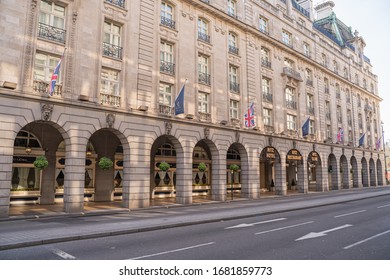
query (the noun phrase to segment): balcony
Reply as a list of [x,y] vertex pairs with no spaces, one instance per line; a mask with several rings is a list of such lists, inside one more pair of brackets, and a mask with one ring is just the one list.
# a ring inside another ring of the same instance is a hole
[[325,87],[324,92],[327,94],[331,93],[330,92],[328,87]]
[[198,39],[201,41],[208,43],[210,43],[210,36],[207,34],[202,32],[198,32]]
[[106,105],[111,106],[120,107],[120,96],[118,95],[114,95],[102,93],[100,93],[100,102],[102,105]]
[[206,112],[198,112],[199,116],[199,118],[201,121],[210,122],[211,122],[211,114]]
[[125,8],[125,0],[105,0],[106,3],[109,3],[113,5],[121,8]]
[[263,93],[263,101],[271,103],[273,103],[273,95],[270,93]]
[[211,79],[210,74],[204,73],[199,73],[198,78],[198,82],[202,84],[209,85],[211,85]]
[[313,107],[309,107],[307,108],[308,114],[313,115],[315,115],[315,109]]
[[341,95],[338,91],[336,94],[336,98],[339,99],[341,99]]
[[238,55],[239,51],[240,50],[236,47],[232,45],[229,45],[229,53],[233,54]]
[[348,119],[347,122],[349,126],[352,126],[352,120],[350,119]]
[[306,85],[312,87],[313,87],[313,80],[306,80]]
[[160,72],[161,72],[171,75],[175,75],[175,64],[170,62],[164,61],[160,61]]
[[[44,81],[42,81],[34,80],[33,85],[33,91],[42,94],[49,94],[49,83]],[[62,85],[61,85],[57,83],[55,86],[53,94],[53,96],[60,97],[61,97],[62,93]]]
[[292,100],[286,100],[286,106],[287,108],[296,110],[297,108],[297,102]]
[[330,113],[326,113],[326,118],[327,120],[331,120],[331,114]]
[[54,41],[60,43],[65,44],[66,38],[66,30],[54,27],[43,23],[39,23],[38,30],[38,37],[52,41]]
[[175,21],[169,18],[162,16],[161,17],[161,24],[172,29],[175,29]]
[[285,67],[284,66],[282,75],[285,75],[295,79],[302,82],[303,81],[299,72],[296,71],[289,67]]
[[232,126],[239,127],[241,126],[240,120],[237,118],[231,118],[230,121]]
[[240,93],[240,86],[239,84],[234,82],[230,82],[230,91],[236,93]]
[[264,67],[271,69],[272,64],[271,63],[268,59],[266,59],[262,58],[261,60],[261,64],[263,68]]
[[122,50],[123,48],[119,46],[110,44],[108,43],[103,43],[103,55],[114,58],[122,60]]
[[366,104],[364,108],[365,111],[373,111],[373,107],[371,106]]
[[162,114],[169,115],[173,115],[174,113],[174,108],[172,106],[161,104],[159,104],[159,113]]

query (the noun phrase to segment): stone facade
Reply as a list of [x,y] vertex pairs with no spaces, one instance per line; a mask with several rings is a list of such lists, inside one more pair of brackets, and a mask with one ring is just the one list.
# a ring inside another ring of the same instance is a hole
[[[0,216],[8,216],[10,201],[17,201],[22,168],[32,168],[28,158],[44,154],[50,165],[39,174],[38,203],[52,204],[60,196],[66,212],[81,212],[88,193],[88,185],[93,186],[93,201],[108,201],[113,199],[112,179],[120,173],[122,206],[129,208],[149,207],[157,184],[163,179],[174,181],[174,194],[177,203],[191,204],[196,191],[195,185],[203,185],[203,190],[215,200],[226,200],[230,174],[227,166],[234,161],[229,155],[235,152],[240,168],[239,179],[230,179],[238,184],[241,197],[259,198],[265,190],[282,196],[294,190],[304,192],[384,185],[384,153],[375,149],[376,140],[380,137],[380,118],[377,76],[372,73],[372,65],[364,53],[365,42],[356,32],[343,42],[324,31],[324,25],[314,24],[312,1],[270,0],[235,1],[215,0],[128,1],[122,0],[83,1],[79,0],[46,1],[42,0],[3,0],[0,4],[0,44]],[[155,170],[160,149],[165,143],[174,148],[174,174]],[[185,83],[184,114],[175,116],[173,112],[175,97]],[[100,170],[96,164],[103,155],[121,163],[110,170]],[[254,102],[256,127],[245,128],[244,115]],[[50,77],[63,53],[59,77],[51,96],[49,87]],[[203,152],[207,161],[207,177],[194,169],[202,158],[195,155],[198,150]],[[334,16],[330,1],[319,8],[323,17]],[[310,124],[309,135],[303,137],[300,128],[309,117]],[[40,144],[27,153],[31,137],[35,137]],[[342,142],[337,142],[337,135],[341,128],[345,131]],[[364,145],[358,147],[359,137],[364,134]],[[32,195],[29,188],[22,200]]]

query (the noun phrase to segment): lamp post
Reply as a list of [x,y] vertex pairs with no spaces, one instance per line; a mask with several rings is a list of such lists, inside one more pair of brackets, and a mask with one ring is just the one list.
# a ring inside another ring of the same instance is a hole
[[234,175],[234,171],[233,169],[229,170],[231,171],[231,199],[232,201],[234,197],[233,190]]
[[384,124],[381,120],[382,130],[382,139],[383,143],[384,157],[385,161],[384,159],[385,165],[385,176],[386,184],[388,184],[387,168],[386,155],[386,151],[385,140],[384,135],[383,124]]

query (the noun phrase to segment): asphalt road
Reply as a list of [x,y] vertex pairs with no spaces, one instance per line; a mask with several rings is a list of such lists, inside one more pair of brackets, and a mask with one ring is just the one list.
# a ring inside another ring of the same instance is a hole
[[50,244],[9,250],[0,251],[0,259],[5,260],[31,259],[42,260],[76,259],[81,260],[122,260],[131,259],[154,260],[241,260],[250,259],[287,260],[390,260],[390,200],[388,195],[309,209],[298,210],[247,218],[166,229],[108,237]]

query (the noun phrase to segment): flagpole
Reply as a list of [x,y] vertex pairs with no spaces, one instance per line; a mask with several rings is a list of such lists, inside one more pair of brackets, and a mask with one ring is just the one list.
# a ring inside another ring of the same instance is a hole
[[386,155],[386,151],[385,140],[384,135],[383,124],[384,124],[381,120],[382,130],[382,137],[383,145],[384,155],[385,171],[385,175],[386,185],[388,184],[388,180],[387,167]]

